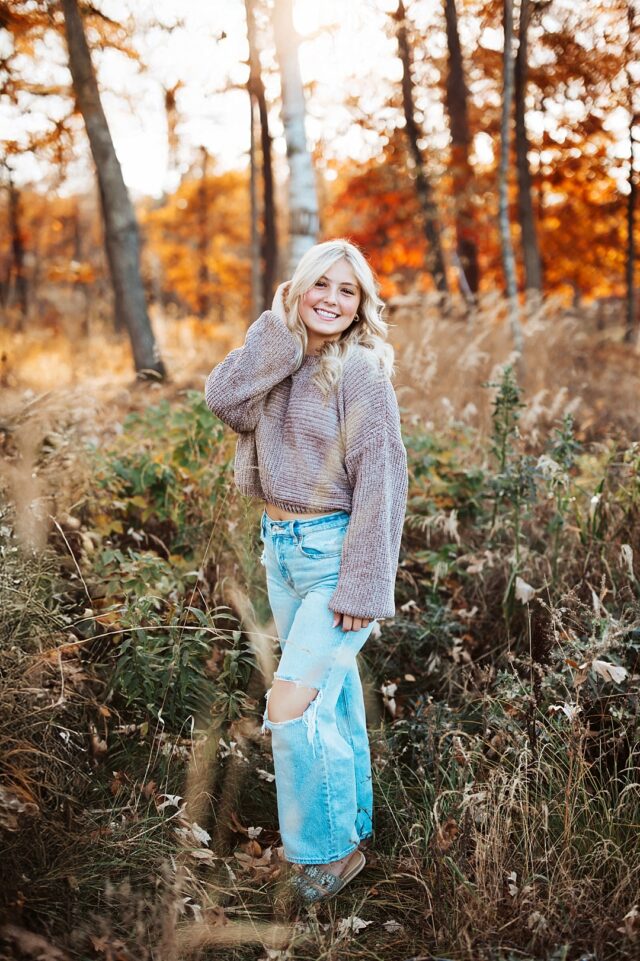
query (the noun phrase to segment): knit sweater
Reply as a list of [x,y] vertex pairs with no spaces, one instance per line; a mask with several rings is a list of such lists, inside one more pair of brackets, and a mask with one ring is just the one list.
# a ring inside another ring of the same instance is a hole
[[308,355],[297,365],[297,340],[278,313],[267,310],[248,329],[244,345],[231,351],[207,376],[204,395],[210,409],[238,434],[234,466],[235,484],[243,494],[260,498],[289,512],[319,512],[343,509],[351,514],[342,546],[338,581],[327,606],[335,612],[368,619],[392,617],[395,613],[394,590],[408,489],[407,456],[402,439],[398,404],[392,384],[369,349],[359,344],[345,360],[342,379],[326,401],[312,378],[321,357]]

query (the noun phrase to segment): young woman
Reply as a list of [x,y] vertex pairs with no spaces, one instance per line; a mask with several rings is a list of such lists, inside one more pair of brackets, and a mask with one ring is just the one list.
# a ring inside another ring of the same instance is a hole
[[260,528],[268,594],[282,653],[264,709],[263,732],[271,731],[280,827],[285,856],[292,864],[292,883],[305,900],[314,901],[338,892],[366,863],[359,844],[372,833],[372,779],[363,695],[356,657],[378,620],[395,615],[394,589],[407,495],[407,462],[396,396],[391,381],[394,360],[372,270],[358,248],[342,239],[316,245],[303,256],[290,282],[279,287],[273,305],[248,328],[244,346],[233,350],[207,377],[205,395],[209,408],[238,434],[234,479],[241,492],[265,501]]

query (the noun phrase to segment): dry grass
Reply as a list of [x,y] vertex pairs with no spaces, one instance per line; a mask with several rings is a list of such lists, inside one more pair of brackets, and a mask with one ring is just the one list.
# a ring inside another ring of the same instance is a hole
[[[6,388],[39,391],[79,388],[91,394],[129,386],[133,379],[132,355],[127,337],[118,335],[103,324],[95,324],[89,338],[78,336],[78,319],[72,316],[66,322],[53,328],[33,327],[23,332],[13,332],[6,328],[0,328],[0,384]],[[245,326],[238,318],[224,327],[192,316],[179,317],[152,308],[149,313],[160,351],[174,383],[181,384],[194,377],[200,368],[206,372],[234,346],[242,342]]]
[[[517,373],[528,406],[521,424],[533,447],[561,412],[573,412],[583,438],[604,438],[618,432],[637,437],[639,417],[637,399],[640,394],[640,350],[622,343],[622,328],[599,329],[595,308],[582,308],[579,312],[563,307],[560,302],[550,299],[537,306],[531,305],[522,311],[524,353]],[[435,296],[415,293],[391,300],[385,317],[392,326],[392,340],[396,349],[399,399],[410,415],[419,419],[427,429],[447,430],[453,421],[463,421],[486,435],[490,422],[490,398],[482,388],[484,382],[496,379],[500,367],[516,360],[502,299],[496,295],[485,295],[475,312],[469,315],[458,306],[447,315],[440,310]]]

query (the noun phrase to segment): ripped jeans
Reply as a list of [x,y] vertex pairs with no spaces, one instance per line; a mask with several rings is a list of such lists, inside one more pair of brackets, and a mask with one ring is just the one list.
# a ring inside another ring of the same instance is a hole
[[269,602],[273,614],[282,654],[274,677],[315,688],[319,691],[300,717],[278,722],[268,719],[268,690],[261,732],[271,731],[277,796],[278,816],[285,857],[295,863],[326,863],[340,859],[356,848],[362,839],[372,834],[372,778],[363,692],[356,657],[376,624],[375,620],[361,630],[343,632],[341,624],[333,628],[334,613],[327,604],[337,584],[343,541],[351,515],[342,510],[311,519],[275,521],[264,510],[260,527]]

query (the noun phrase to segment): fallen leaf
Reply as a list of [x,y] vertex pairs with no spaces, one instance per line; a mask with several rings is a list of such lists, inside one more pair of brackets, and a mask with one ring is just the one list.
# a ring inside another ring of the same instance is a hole
[[205,848],[201,848],[190,851],[190,856],[198,861],[208,863],[212,863],[217,859],[213,852]]
[[381,691],[383,699],[383,703],[385,707],[393,718],[396,714],[396,703],[394,695],[397,689],[397,683],[381,684]]
[[195,822],[191,826],[191,832],[196,841],[205,846],[211,841],[211,837],[207,831],[202,828]]
[[155,793],[157,786],[157,781],[151,780],[144,785],[142,789],[142,793],[144,797],[148,799]]
[[628,544],[622,544],[620,548],[620,558],[622,563],[626,566],[630,579],[634,580],[635,578],[633,566],[633,548]]
[[180,804],[183,800],[182,796],[177,795],[159,794],[156,799],[157,802],[162,798],[166,799],[157,805],[157,811],[164,811],[169,806],[174,806],[178,809],[181,805]]
[[579,705],[571,705],[566,702],[562,705],[556,704],[550,705],[548,709],[548,714],[554,714],[562,711],[570,721],[574,719],[582,709]]
[[265,780],[269,783],[275,781],[275,774],[274,774],[263,769],[257,769],[257,773],[259,778]]
[[239,845],[239,849],[243,851],[247,854],[253,857],[261,857],[262,851],[260,844],[254,839],[249,839],[248,841],[243,843]]
[[187,898],[183,898],[183,903],[184,907],[188,909],[192,912],[194,919],[197,923],[201,923],[203,921],[203,917],[202,910],[201,906],[190,897],[185,897]]
[[343,936],[348,933],[358,934],[358,933],[372,923],[372,921],[366,921],[354,915],[350,916],[351,917],[339,919],[337,926],[337,930],[338,936]]
[[122,773],[116,771],[110,783],[109,789],[112,796],[116,796],[125,786],[125,781],[124,777]]
[[18,831],[20,827],[18,815],[23,814],[34,816],[40,813],[38,806],[24,790],[15,785],[11,788],[0,785],[0,827],[10,831]]
[[245,836],[248,832],[247,829],[240,821],[235,811],[232,811],[229,818],[230,824],[234,831],[245,834]]
[[521,578],[517,575],[516,579],[515,590],[515,598],[525,605],[529,603],[536,594],[536,589],[535,589]]
[[623,934],[629,939],[634,940],[640,933],[640,912],[637,905],[634,905],[624,917],[622,926],[617,928],[617,931]]
[[99,760],[105,756],[108,752],[108,743],[98,735],[97,730],[92,723],[90,726],[90,741],[91,753],[96,760]]
[[452,846],[459,831],[458,825],[454,818],[450,817],[439,827],[436,834],[436,847],[442,852],[446,852]]
[[535,933],[538,934],[543,932],[547,927],[547,921],[544,915],[543,915],[538,911],[533,911],[529,916],[527,920],[527,927]]
[[594,671],[602,677],[606,681],[611,681],[618,684],[622,682],[627,676],[627,672],[626,668],[598,659],[594,659],[591,665]]

